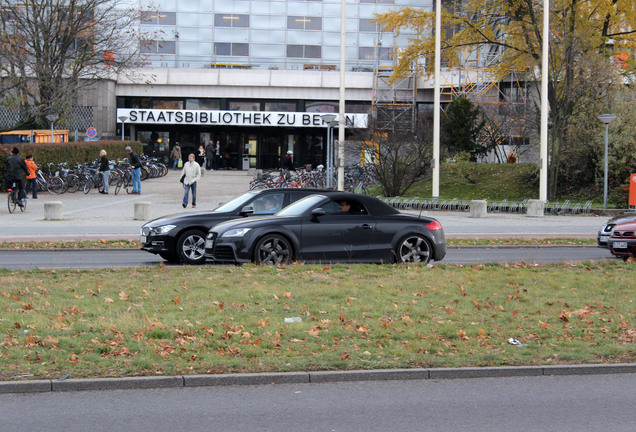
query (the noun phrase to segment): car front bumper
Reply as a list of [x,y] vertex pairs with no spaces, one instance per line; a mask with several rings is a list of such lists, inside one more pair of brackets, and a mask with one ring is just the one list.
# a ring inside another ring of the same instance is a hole
[[636,256],[636,239],[610,238],[608,242],[608,248],[612,254],[618,257],[625,257]]

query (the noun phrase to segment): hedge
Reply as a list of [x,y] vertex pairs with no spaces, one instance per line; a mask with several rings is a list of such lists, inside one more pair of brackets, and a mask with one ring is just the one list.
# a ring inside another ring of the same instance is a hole
[[34,160],[40,169],[46,170],[48,162],[56,165],[65,161],[71,166],[78,163],[92,162],[99,159],[100,150],[104,149],[107,153],[109,160],[120,160],[126,157],[125,147],[130,146],[136,154],[142,154],[143,147],[140,141],[102,140],[100,141],[72,142],[60,143],[26,143],[6,145],[0,145],[0,177],[2,180],[0,187],[5,192],[6,176],[6,160],[14,146],[20,150],[20,156],[24,158],[28,154],[33,155]]

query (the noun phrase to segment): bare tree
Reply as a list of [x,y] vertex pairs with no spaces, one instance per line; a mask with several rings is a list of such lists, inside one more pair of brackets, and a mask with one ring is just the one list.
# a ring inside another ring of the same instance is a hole
[[365,165],[369,167],[381,187],[384,196],[401,196],[421,177],[425,175],[430,168],[430,162],[432,158],[432,118],[425,118],[419,121],[415,129],[415,133],[406,130],[389,133],[377,132],[374,119],[370,118],[368,129],[359,131],[356,138],[362,147],[366,155],[375,155],[375,157],[368,157]]
[[2,105],[20,109],[23,118],[34,125],[47,126],[46,114],[57,113],[62,124],[69,120],[72,102],[79,89],[92,84],[95,80],[111,77],[141,65],[139,22],[140,11],[131,8],[131,3],[121,0],[0,0],[0,88],[3,96]]

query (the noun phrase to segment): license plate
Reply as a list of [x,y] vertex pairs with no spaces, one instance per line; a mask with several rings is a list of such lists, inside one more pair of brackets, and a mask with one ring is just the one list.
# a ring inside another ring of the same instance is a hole
[[147,237],[143,235],[141,236],[140,237],[140,241],[143,245],[144,244],[147,242]]
[[600,242],[603,243],[607,243],[609,239],[609,236],[602,236],[604,235],[600,236]]
[[206,239],[205,244],[205,249],[213,249],[214,243],[214,242],[215,241]]
[[614,249],[627,249],[627,242],[613,242],[613,245],[612,245]]

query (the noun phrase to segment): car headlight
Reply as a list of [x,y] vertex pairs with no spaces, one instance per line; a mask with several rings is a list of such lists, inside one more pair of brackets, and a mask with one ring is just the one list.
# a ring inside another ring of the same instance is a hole
[[176,225],[166,225],[158,227],[152,229],[153,233],[156,235],[162,235],[166,234],[170,231],[176,227]]
[[224,233],[223,233],[221,237],[227,238],[232,237],[242,237],[252,228],[241,228],[237,229],[233,229],[229,230]]

